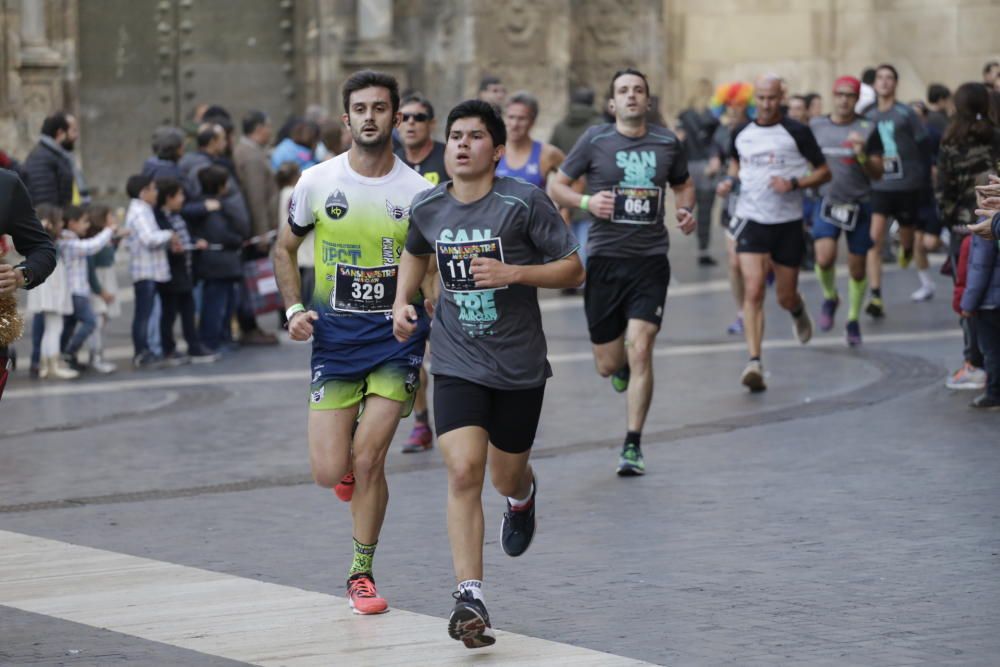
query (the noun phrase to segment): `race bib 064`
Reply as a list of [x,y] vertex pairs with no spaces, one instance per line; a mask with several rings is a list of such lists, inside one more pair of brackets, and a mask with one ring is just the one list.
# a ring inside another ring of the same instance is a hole
[[658,222],[662,195],[662,189],[658,187],[644,187],[616,186],[611,189],[614,197],[614,209],[611,222],[626,224],[654,224]]

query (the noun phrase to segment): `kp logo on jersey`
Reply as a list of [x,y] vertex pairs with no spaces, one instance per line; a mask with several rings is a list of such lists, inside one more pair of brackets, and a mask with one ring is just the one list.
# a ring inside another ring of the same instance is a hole
[[331,219],[338,220],[348,213],[349,207],[346,197],[342,191],[336,190],[327,199],[325,205],[325,211]]

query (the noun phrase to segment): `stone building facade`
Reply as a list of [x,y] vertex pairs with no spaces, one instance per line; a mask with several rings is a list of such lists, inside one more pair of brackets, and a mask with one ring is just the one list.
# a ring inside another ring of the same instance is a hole
[[785,75],[792,91],[827,91],[836,77],[882,61],[892,61],[901,72],[901,98],[921,98],[928,83],[939,81],[952,86],[979,78],[982,63],[1000,52],[1000,3],[996,0],[587,0],[109,0],[0,0],[0,147],[22,158],[34,142],[43,117],[56,107],[72,110],[81,118],[81,153],[90,183],[99,193],[115,191],[147,154],[150,131],[161,122],[184,124],[198,103],[222,103],[238,117],[251,108],[265,109],[278,121],[315,103],[340,114],[339,86],[351,71],[368,66],[396,74],[404,88],[416,88],[432,98],[442,115],[453,103],[472,95],[484,72],[502,77],[509,91],[528,88],[542,100],[537,135],[544,138],[565,111],[567,90],[584,83],[603,93],[612,71],[627,65],[646,71],[668,117],[683,105],[700,77],[719,82],[746,79],[766,70]]

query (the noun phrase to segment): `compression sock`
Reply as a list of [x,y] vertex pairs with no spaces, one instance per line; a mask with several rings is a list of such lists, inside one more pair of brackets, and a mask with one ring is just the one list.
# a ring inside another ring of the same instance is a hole
[[[847,317],[848,321],[856,321],[858,320],[867,283],[867,279],[856,280],[850,277],[848,286],[849,298],[849,304]],[[873,290],[873,296],[876,296],[876,290]]]
[[353,540],[354,548],[354,558],[349,572],[349,576],[359,573],[372,573],[373,560],[377,544],[365,545],[355,539]]
[[837,297],[837,293],[835,281],[836,271],[834,265],[823,270],[818,263],[814,265],[814,271],[822,288],[824,298],[830,300],[835,300]]

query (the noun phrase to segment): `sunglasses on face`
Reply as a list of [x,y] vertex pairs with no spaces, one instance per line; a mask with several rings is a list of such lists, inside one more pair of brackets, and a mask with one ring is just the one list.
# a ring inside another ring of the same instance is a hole
[[428,114],[424,113],[402,113],[402,121],[406,122],[412,119],[416,122],[427,122],[430,118]]

